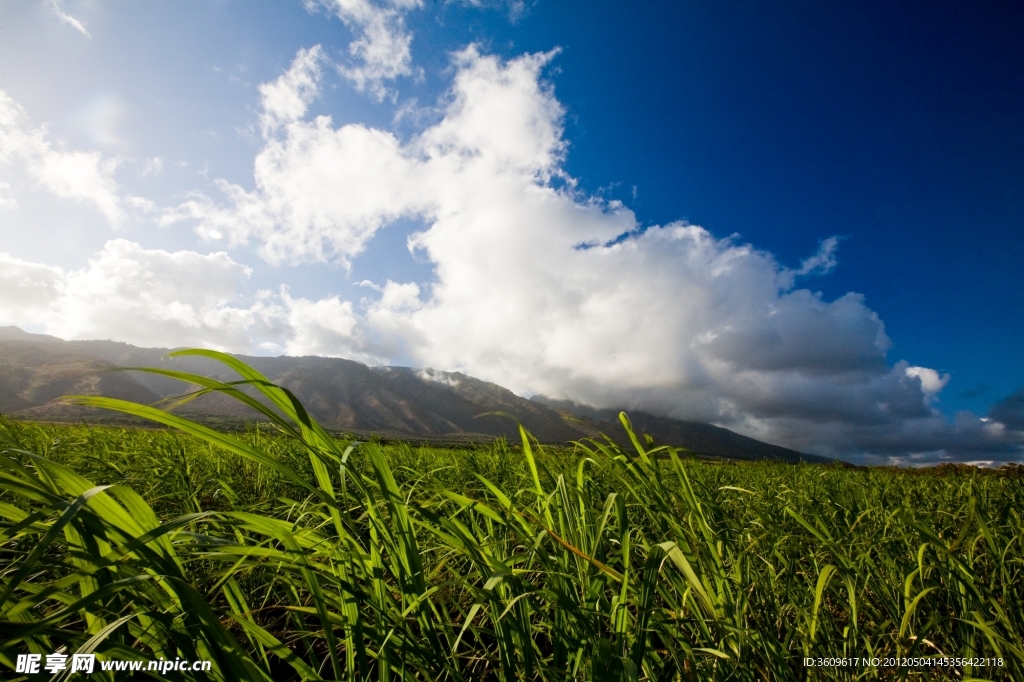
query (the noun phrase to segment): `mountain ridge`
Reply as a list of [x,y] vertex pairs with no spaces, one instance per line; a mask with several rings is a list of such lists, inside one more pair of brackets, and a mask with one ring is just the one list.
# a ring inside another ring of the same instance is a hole
[[[538,395],[528,400],[499,385],[456,372],[405,367],[371,367],[352,360],[314,356],[263,357],[235,355],[274,382],[288,387],[323,426],[332,430],[402,439],[477,441],[502,437],[518,439],[517,419],[542,442],[560,443],[605,435],[627,446],[629,443],[614,410],[599,410],[573,404],[576,410]],[[0,413],[17,418],[41,421],[85,421],[105,423],[138,423],[113,413],[71,405],[60,397],[71,394],[102,395],[150,404],[186,393],[188,386],[168,377],[124,369],[134,367],[161,367],[230,381],[238,378],[234,372],[207,357],[167,357],[173,349],[143,348],[117,341],[66,341],[47,335],[31,334],[15,327],[0,327]],[[820,462],[821,458],[758,441],[716,426],[630,412],[636,432],[650,433],[656,443],[683,447],[700,456],[731,459],[771,459]],[[175,412],[195,419],[247,421],[255,418],[250,408],[221,394],[209,394],[183,405]],[[502,413],[516,418],[511,420],[491,413]]]

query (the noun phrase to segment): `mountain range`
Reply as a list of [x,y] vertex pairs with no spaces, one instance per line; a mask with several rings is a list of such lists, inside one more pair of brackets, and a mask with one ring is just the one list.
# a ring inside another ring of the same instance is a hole
[[[486,441],[497,437],[518,438],[516,419],[542,442],[559,443],[605,435],[625,445],[627,435],[618,420],[618,410],[601,410],[541,397],[523,398],[503,387],[456,372],[400,367],[372,367],[347,359],[319,357],[238,357],[276,383],[291,389],[314,418],[328,429],[363,435],[375,434],[385,438],[431,441]],[[142,348],[115,341],[65,341],[52,336],[32,334],[15,327],[0,327],[0,414],[20,419],[41,421],[107,423],[139,423],[120,414],[76,406],[62,399],[66,395],[101,395],[150,404],[188,393],[189,386],[170,378],[123,368],[158,367],[193,373],[228,381],[239,378],[230,370],[211,359],[196,357],[168,358],[169,348]],[[766,443],[712,425],[629,412],[635,431],[650,435],[655,443],[687,448],[699,456],[729,459],[771,459],[818,462],[824,459]],[[202,421],[239,426],[255,416],[245,405],[220,394],[210,394],[182,405],[175,412]]]

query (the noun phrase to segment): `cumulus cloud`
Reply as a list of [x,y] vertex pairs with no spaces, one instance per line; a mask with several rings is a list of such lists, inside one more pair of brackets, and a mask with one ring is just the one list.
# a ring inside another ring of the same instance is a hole
[[917,378],[921,384],[921,389],[925,395],[930,396],[936,395],[948,382],[950,378],[950,374],[944,374],[940,376],[936,370],[924,367],[910,366],[905,369],[907,376]]
[[413,75],[411,52],[412,35],[404,25],[404,13],[422,6],[422,0],[391,0],[381,3],[375,3],[368,0],[306,0],[306,7],[311,10],[322,7],[338,16],[357,36],[349,45],[351,64],[338,66],[339,73],[350,80],[359,91],[367,90],[380,100],[391,94],[385,83],[400,76]]
[[990,465],[1005,461],[1021,461],[1024,457],[1024,429],[1013,429],[967,412],[960,412],[951,420],[939,414],[897,420],[851,425],[837,420],[817,421],[795,418],[776,419],[759,423],[751,418],[745,429],[750,435],[777,438],[793,447],[823,455],[839,457],[865,464],[900,465],[932,465],[944,462],[964,461]]
[[287,71],[274,81],[259,85],[262,106],[261,123],[265,135],[283,125],[300,119],[305,115],[309,105],[320,93],[321,63],[325,60],[320,44],[311,48],[300,50]]
[[[285,287],[280,293],[288,329],[284,350],[290,355],[301,356],[305,355],[334,356],[341,355],[367,357],[360,351],[363,344],[357,318],[351,302],[342,300],[336,296],[315,301],[292,298]],[[340,348],[348,352],[339,353]]]
[[[497,166],[488,175],[500,175],[502,167],[532,184],[555,175],[565,146],[561,139],[561,106],[537,80],[538,71],[552,55],[529,55],[504,66],[471,48],[456,58],[461,66],[446,119],[405,146],[392,133],[355,124],[335,128],[330,117],[320,116],[312,121],[294,120],[284,126],[283,135],[270,136],[255,162],[255,190],[250,192],[238,185],[220,181],[220,186],[229,201],[225,207],[202,195],[183,204],[163,218],[166,224],[190,217],[199,221],[198,232],[205,237],[227,237],[231,244],[259,241],[262,255],[272,264],[330,260],[345,265],[360,253],[382,224],[403,216],[437,214],[441,193],[448,193],[447,203],[458,202],[458,192],[476,189],[465,182],[466,174],[474,172],[467,164]],[[300,51],[287,74],[273,83],[275,93],[318,73],[310,65],[310,51]],[[280,95],[281,100],[302,101],[302,94]],[[447,184],[453,174],[462,178],[459,186]],[[302,92],[313,92],[315,85],[302,85]],[[488,155],[478,155],[480,145],[487,146]],[[263,115],[281,119],[265,110]]]
[[285,286],[275,293],[265,289],[247,297],[243,290],[252,271],[223,252],[205,253],[148,249],[124,239],[111,240],[80,269],[70,271],[25,261],[0,252],[0,324],[43,326],[49,334],[68,339],[110,338],[146,347],[201,346],[243,353],[344,356],[375,364],[384,361],[366,350],[351,303],[332,297],[314,301],[291,296]]
[[[682,221],[643,229],[627,206],[580,193],[564,170],[563,109],[541,73],[553,54],[535,54],[504,61],[471,47],[456,56],[453,84],[442,102],[443,118],[404,142],[389,131],[358,125],[335,126],[329,117],[292,117],[268,138],[256,161],[253,191],[222,182],[226,202],[198,196],[168,219],[195,218],[202,234],[223,234],[233,243],[255,242],[269,262],[331,261],[345,265],[358,256],[377,231],[400,218],[421,220],[425,228],[409,237],[409,246],[434,265],[432,282],[387,282],[358,308],[336,299],[317,303],[317,319],[337,319],[335,327],[304,326],[309,335],[293,342],[309,349],[338,347],[357,339],[362,353],[412,358],[417,364],[461,371],[508,386],[522,394],[538,393],[600,407],[621,407],[725,425],[766,440],[813,452],[846,456],[1009,457],[1021,454],[1019,433],[965,414],[951,424],[933,406],[948,378],[929,368],[888,360],[890,341],[881,320],[855,292],[832,300],[795,286],[798,277],[825,273],[835,267],[838,238],[829,238],[796,269],[784,266],[770,253]],[[292,69],[303,74],[296,91],[315,93],[308,52],[300,52]],[[304,308],[292,305],[297,320]]]
[[25,261],[11,256],[5,253],[0,253],[0,319],[31,324],[40,322],[46,311],[58,298],[63,290],[64,282],[64,272],[59,268]]
[[1019,431],[1024,431],[1024,386],[1009,396],[993,405],[987,416],[987,422],[994,424],[1001,424],[1006,428]]
[[4,167],[13,171],[11,179],[18,180],[27,175],[36,185],[44,187],[60,197],[92,205],[114,226],[122,225],[131,208],[149,208],[145,200],[133,197],[122,198],[114,174],[121,162],[118,158],[104,156],[100,152],[68,150],[61,144],[53,144],[49,139],[46,128],[34,126],[23,108],[4,92],[0,90],[0,170]]
[[120,239],[109,241],[85,268],[66,274],[63,295],[53,304],[53,314],[46,331],[64,338],[100,338],[108,336],[150,346],[165,344],[169,338],[184,344],[241,345],[252,322],[251,311],[231,307],[228,303],[237,296],[238,283],[249,275],[248,269],[231,260],[224,252],[205,255],[188,251],[173,253],[161,250],[147,250],[135,243]]

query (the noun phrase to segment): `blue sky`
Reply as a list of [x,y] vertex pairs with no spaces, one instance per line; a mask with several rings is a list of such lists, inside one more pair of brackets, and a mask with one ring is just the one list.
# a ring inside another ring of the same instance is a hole
[[0,322],[71,338],[113,338],[143,345],[208,345],[241,352],[340,355],[368,362],[429,365],[494,380],[520,392],[710,421],[781,444],[862,461],[996,460],[1020,457],[1024,417],[1009,396],[1024,386],[1022,261],[1024,250],[1024,12],[1006,5],[863,3],[829,8],[817,3],[476,3],[354,0],[313,2],[32,2],[15,0],[0,6],[0,153]]

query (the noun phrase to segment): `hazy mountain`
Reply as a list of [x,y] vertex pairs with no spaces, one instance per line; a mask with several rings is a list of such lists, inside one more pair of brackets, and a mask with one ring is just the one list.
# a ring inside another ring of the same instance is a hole
[[[504,388],[457,373],[394,367],[373,368],[345,359],[314,357],[239,357],[273,381],[292,390],[319,422],[329,429],[412,438],[492,438],[496,436],[518,437],[514,419],[479,414],[501,411],[519,420],[543,442],[561,442],[582,438],[585,434],[566,423],[556,411],[517,396]],[[148,349],[110,341],[67,341],[26,333],[16,328],[0,327],[0,413],[23,418],[64,421],[82,419],[108,421],[121,419],[118,415],[71,406],[60,398],[66,394],[103,395],[147,403],[186,394],[190,386],[174,379],[136,371],[118,371],[127,367],[157,367],[211,376],[228,382],[239,377],[217,362],[204,358],[167,358],[170,349]],[[176,411],[188,416],[253,418],[253,411],[234,399],[214,394],[189,402]]]
[[9,341],[13,340],[24,341],[49,342],[63,342],[61,338],[43,334],[37,334],[26,332],[15,326],[0,326],[0,341]]
[[105,395],[146,403],[157,401],[159,396],[124,373],[115,371],[114,365],[81,349],[67,346],[64,342],[55,343],[44,341],[0,341],[0,413],[35,419],[65,420],[101,416],[93,412],[71,406],[60,400],[61,396],[72,394]]
[[[563,442],[605,434],[626,445],[625,434],[615,412],[543,399],[527,400],[498,385],[457,373],[402,367],[370,367],[351,360],[318,357],[239,357],[274,382],[291,389],[315,418],[328,429],[411,439],[488,439],[500,436],[518,438],[514,420],[484,413],[500,412],[518,419],[542,442]],[[185,394],[191,389],[181,381],[136,371],[119,371],[129,367],[159,367],[214,377],[228,382],[239,377],[222,365],[206,358],[167,358],[170,349],[141,348],[113,341],[64,341],[51,336],[30,334],[15,327],[0,327],[0,413],[19,418],[60,421],[125,421],[120,415],[70,405],[60,397],[69,394],[104,395],[148,404]],[[685,447],[700,455],[741,459],[770,458],[813,461],[820,459],[759,441],[711,425],[630,413],[637,431],[650,434],[656,443]],[[250,420],[255,414],[241,403],[220,395],[208,395],[177,408],[178,413],[199,418]]]
[[[638,411],[627,411],[634,432],[651,436],[656,446],[666,444],[687,449],[698,456],[745,460],[764,459],[777,459],[785,461],[803,461],[825,463],[831,460],[763,442],[707,423],[665,418]],[[618,417],[620,410],[599,409],[569,401],[552,399],[539,395],[530,399],[558,411],[569,422],[592,437],[598,434],[604,434],[623,446],[628,446],[629,439]]]

